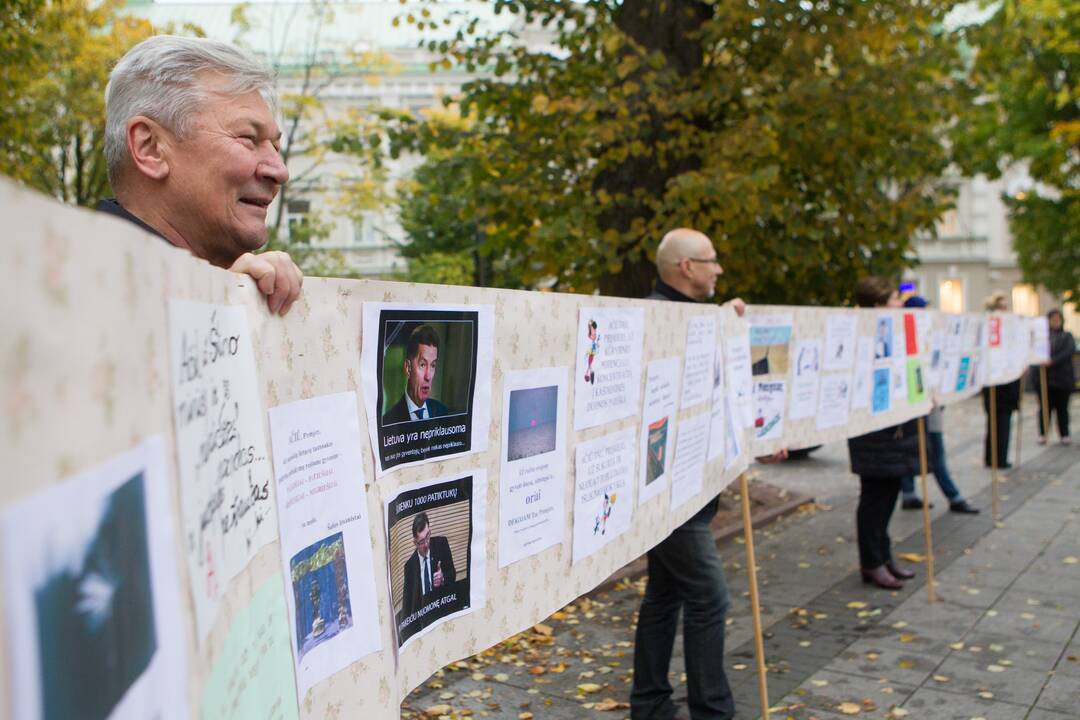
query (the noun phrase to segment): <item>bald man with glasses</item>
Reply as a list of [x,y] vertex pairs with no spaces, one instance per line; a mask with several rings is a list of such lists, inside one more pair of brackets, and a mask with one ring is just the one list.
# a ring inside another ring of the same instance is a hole
[[[631,719],[636,720],[671,720],[678,716],[668,675],[680,609],[684,617],[684,649],[690,717],[694,720],[729,720],[735,716],[734,699],[723,668],[724,629],[729,600],[721,561],[710,526],[720,503],[716,498],[648,553],[648,581],[639,614],[635,640],[634,671],[631,695]],[[698,231],[681,227],[666,234],[658,247],[656,259],[659,277],[648,299],[703,303],[713,299],[717,279],[723,272],[710,238]],[[742,317],[746,306],[739,298],[727,302]],[[758,461],[771,462],[787,457],[785,450]]]

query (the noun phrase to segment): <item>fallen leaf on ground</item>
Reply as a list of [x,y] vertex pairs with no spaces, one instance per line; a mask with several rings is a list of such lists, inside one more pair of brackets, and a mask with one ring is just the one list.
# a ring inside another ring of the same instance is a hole
[[1069,565],[1074,565],[1080,563],[1080,558],[1073,556],[1069,556],[1063,559],[1063,563]]
[[449,714],[451,711],[451,706],[447,704],[438,704],[426,708],[424,713],[432,717]]
[[606,698],[599,702],[595,703],[593,709],[601,711],[608,711],[625,709],[629,709],[629,703],[621,702],[618,701],[613,698]]
[[843,714],[848,715],[855,715],[860,713],[861,709],[859,705],[854,703],[846,702],[837,706],[837,710]]
[[506,682],[509,678],[508,674],[504,673],[498,673],[494,675],[494,679],[499,682]]
[[1004,672],[1005,668],[1003,666],[996,664],[991,664],[986,667],[989,672],[997,673]]
[[603,688],[601,685],[594,683],[584,683],[577,685],[578,691],[588,694],[594,693],[599,691]]
[[933,678],[936,681],[942,683],[946,683],[950,681],[949,677],[942,675],[934,675]]
[[898,556],[902,559],[909,562],[918,563],[925,562],[926,556],[922,554],[916,553],[902,553]]
[[552,627],[542,623],[539,623],[533,626],[533,631],[544,636],[550,636],[554,633]]

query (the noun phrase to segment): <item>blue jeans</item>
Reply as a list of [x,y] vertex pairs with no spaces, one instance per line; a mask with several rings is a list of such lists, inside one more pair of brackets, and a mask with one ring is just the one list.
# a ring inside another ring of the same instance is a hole
[[[960,492],[950,477],[945,458],[945,450],[943,432],[927,432],[927,444],[928,464],[929,468],[933,473],[942,492],[951,503],[960,500]],[[906,500],[917,496],[915,489],[915,478],[910,476],[902,479],[901,484],[901,492]]]
[[718,501],[714,500],[648,553],[648,581],[640,610],[635,640],[634,671],[630,702],[633,720],[669,720],[676,715],[668,673],[681,608],[683,612],[684,657],[686,669],[690,715],[693,720],[729,720],[734,717],[734,700],[723,667],[725,619],[729,601],[720,558],[709,524],[718,510]]

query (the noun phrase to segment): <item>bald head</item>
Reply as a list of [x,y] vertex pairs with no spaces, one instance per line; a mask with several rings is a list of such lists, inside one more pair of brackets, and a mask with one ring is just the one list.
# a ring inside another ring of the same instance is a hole
[[716,280],[723,271],[717,260],[716,252],[710,239],[704,233],[688,228],[680,228],[668,232],[661,241],[657,249],[656,262],[661,280],[682,293],[696,300],[702,301],[711,298],[715,291]]

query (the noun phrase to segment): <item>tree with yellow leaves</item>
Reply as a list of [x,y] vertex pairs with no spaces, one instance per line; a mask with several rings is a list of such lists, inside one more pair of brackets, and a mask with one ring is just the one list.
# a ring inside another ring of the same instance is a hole
[[154,33],[149,22],[121,15],[123,0],[10,0],[0,12],[0,49],[4,53],[0,69],[0,172],[66,202],[89,206],[110,194],[103,152],[104,114],[104,91],[112,66],[130,47]]

